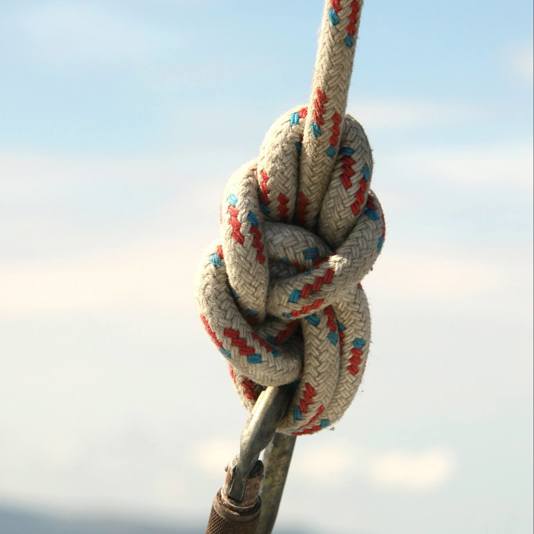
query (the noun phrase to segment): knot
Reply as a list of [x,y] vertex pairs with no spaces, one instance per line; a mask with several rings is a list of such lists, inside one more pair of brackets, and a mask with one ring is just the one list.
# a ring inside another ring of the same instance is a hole
[[[263,387],[295,383],[295,391],[288,411],[279,426],[279,431],[296,435],[313,433],[330,425],[341,417],[353,399],[363,374],[370,343],[370,318],[368,304],[360,282],[373,266],[384,242],[385,224],[380,204],[370,189],[373,157],[364,130],[349,114],[332,127],[325,157],[331,160],[331,171],[321,198],[310,199],[299,185],[303,132],[307,108],[297,108],[282,116],[270,129],[262,145],[258,159],[243,166],[230,178],[225,190],[220,215],[222,244],[211,250],[201,274],[198,298],[202,321],[211,338],[230,365],[232,378],[246,406],[251,408]],[[319,207],[317,215],[310,218],[308,207],[315,202]]]

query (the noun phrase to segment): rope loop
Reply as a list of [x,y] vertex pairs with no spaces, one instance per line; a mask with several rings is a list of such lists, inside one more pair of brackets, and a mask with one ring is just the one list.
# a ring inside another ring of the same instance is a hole
[[327,427],[341,417],[353,399],[363,375],[370,343],[370,318],[367,300],[360,282],[371,269],[382,248],[385,235],[385,223],[380,203],[370,188],[373,164],[371,150],[363,128],[345,109],[361,3],[353,1],[327,1],[310,105],[290,110],[274,123],[263,142],[258,159],[244,165],[233,174],[225,189],[221,210],[221,244],[211,250],[203,265],[198,292],[201,319],[210,337],[229,363],[233,380],[246,406],[251,408],[263,387],[295,383],[295,390],[289,409],[278,430],[287,434],[310,434]]

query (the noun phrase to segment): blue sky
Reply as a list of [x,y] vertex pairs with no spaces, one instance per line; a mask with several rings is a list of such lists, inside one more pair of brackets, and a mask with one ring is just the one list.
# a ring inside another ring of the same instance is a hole
[[[266,130],[280,113],[308,99],[322,1],[263,2],[154,0],[65,2],[0,0],[0,300],[0,499],[67,510],[106,509],[202,519],[221,477],[220,469],[235,448],[244,416],[229,384],[223,363],[198,324],[193,294],[195,273],[205,247],[217,237],[217,203],[227,177],[238,165],[255,156]],[[532,74],[532,6],[528,1],[370,2],[365,5],[348,108],[366,127],[375,156],[374,188],[385,207],[389,236],[382,256],[366,284],[374,319],[374,344],[362,391],[336,430],[299,441],[281,519],[284,524],[314,525],[318,532],[398,533],[523,533],[531,530],[531,438]]]

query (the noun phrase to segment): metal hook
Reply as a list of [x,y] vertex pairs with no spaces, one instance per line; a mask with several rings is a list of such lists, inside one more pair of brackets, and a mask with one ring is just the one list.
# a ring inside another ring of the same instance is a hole
[[[229,467],[224,486],[216,496],[207,532],[254,532],[258,534],[269,534],[274,526],[296,438],[276,433],[277,426],[286,412],[292,392],[292,386],[267,387],[259,396],[240,438],[240,451]],[[260,454],[264,449],[265,475],[262,463],[259,459]],[[262,479],[261,500],[258,496]],[[235,530],[237,524],[240,530]]]

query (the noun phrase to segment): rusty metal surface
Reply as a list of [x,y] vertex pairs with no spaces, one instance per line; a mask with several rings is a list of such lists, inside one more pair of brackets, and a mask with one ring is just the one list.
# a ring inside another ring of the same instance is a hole
[[256,502],[253,506],[245,507],[235,507],[224,498],[219,490],[214,500],[209,519],[206,534],[256,534],[258,531],[258,524],[260,509],[260,501],[256,497]]
[[[279,507],[296,438],[276,433],[277,425],[286,412],[291,394],[291,386],[267,387],[260,395],[256,402],[250,417],[241,435],[239,453],[227,469],[225,483],[214,499],[206,534],[246,534],[250,533],[269,534],[273,529]],[[265,471],[264,465],[259,459],[259,455],[264,450]]]
[[257,534],[270,534],[274,527],[289,469],[297,437],[276,433],[272,441],[265,451],[263,458],[265,473],[262,485],[261,495],[262,505],[257,532]]

